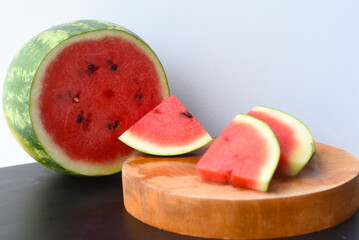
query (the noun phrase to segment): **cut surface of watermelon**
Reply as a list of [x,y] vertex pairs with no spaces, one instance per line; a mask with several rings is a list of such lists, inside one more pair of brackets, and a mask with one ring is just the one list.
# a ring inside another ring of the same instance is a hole
[[277,137],[281,150],[281,157],[276,172],[283,175],[294,176],[298,174],[305,165],[312,157],[316,151],[312,135],[308,128],[300,121],[296,118],[286,113],[275,109],[262,106],[255,106],[248,114],[265,122],[269,125]]
[[196,165],[197,170],[203,180],[226,184],[231,184],[237,187],[242,187],[262,191],[267,191],[269,183],[278,164],[280,153],[279,144],[274,134],[267,124],[253,117],[243,114],[238,114],[223,131],[222,133],[212,144]]
[[203,146],[212,140],[211,136],[207,132],[195,118],[179,100],[173,95],[172,95],[156,107],[142,118],[119,137],[120,140],[131,147],[143,152],[155,155],[163,155],[167,156],[184,154],[199,148]]
[[[4,111],[10,128],[23,147],[37,160],[44,165],[59,172],[83,175],[107,175],[120,171],[123,162],[134,150],[116,139],[120,134],[169,96],[169,92],[166,77],[162,66],[154,52],[137,36],[128,30],[118,25],[101,21],[83,20],[56,26],[40,34],[26,44],[13,61],[10,67],[4,87]],[[20,113],[24,120],[18,118],[15,113]]]

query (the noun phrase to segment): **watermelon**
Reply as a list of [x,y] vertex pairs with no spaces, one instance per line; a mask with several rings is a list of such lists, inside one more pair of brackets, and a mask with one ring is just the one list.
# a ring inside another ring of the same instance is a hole
[[124,143],[133,148],[146,153],[154,155],[170,156],[183,154],[199,148],[210,142],[212,139],[208,133],[188,110],[174,95],[172,95],[148,113],[135,124],[122,134],[119,138]]
[[36,36],[24,45],[11,63],[6,76],[3,91],[3,109],[9,128],[22,147],[38,162],[55,171],[68,174],[92,176],[113,174],[120,171],[124,160],[135,151],[119,141],[117,137],[170,95],[165,73],[158,58],[148,45],[135,34],[123,27],[109,22],[90,20],[81,20],[52,27]]
[[262,121],[248,115],[242,114],[238,114],[223,131],[221,135],[217,138],[197,163],[196,168],[199,174],[203,180],[226,184],[231,184],[236,187],[241,187],[266,192],[279,161],[280,153],[280,149],[279,144],[273,132],[267,124]]
[[279,174],[290,176],[294,176],[298,174],[312,157],[315,154],[316,150],[314,143],[313,137],[309,129],[298,119],[286,113],[275,109],[262,106],[255,106],[248,114],[265,122],[269,125],[275,134],[279,142],[281,150],[280,162],[279,163],[276,172]]

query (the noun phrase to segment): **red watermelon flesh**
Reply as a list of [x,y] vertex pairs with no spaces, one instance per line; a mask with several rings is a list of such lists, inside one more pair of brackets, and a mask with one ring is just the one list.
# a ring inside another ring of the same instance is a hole
[[275,119],[263,113],[254,111],[250,111],[248,114],[259,119],[260,119],[268,124],[275,133],[281,148],[281,154],[280,161],[278,165],[277,170],[279,172],[283,171],[283,169],[287,168],[289,164],[288,160],[288,156],[290,155],[294,148],[293,148],[297,143],[297,141],[294,136],[294,132],[290,127],[283,124],[282,123],[279,119]]
[[313,138],[308,128],[304,124],[294,117],[288,114],[275,109],[262,106],[255,106],[248,114],[265,122],[269,125],[277,137],[281,151],[280,161],[276,170],[277,173],[292,176],[296,176],[315,153],[315,148]]
[[135,124],[119,137],[119,139],[128,145],[140,151],[155,155],[179,155],[199,148],[211,141],[212,139],[207,132],[189,111],[174,95],[172,95],[159,105],[147,114]]
[[262,191],[266,191],[279,160],[279,145],[273,133],[266,123],[244,114],[238,114],[223,131],[221,135],[214,142],[209,148],[197,164],[196,168],[202,179],[219,183],[230,184],[234,186],[247,188]]
[[88,40],[76,42],[64,48],[48,66],[43,76],[43,84],[39,98],[39,112],[44,129],[51,137],[52,141],[56,144],[74,161],[83,161],[91,163],[103,163],[129,155],[134,150],[116,139],[133,124],[162,101],[165,96],[158,71],[150,58],[137,46],[132,42],[120,37],[113,37],[109,36],[96,40]]

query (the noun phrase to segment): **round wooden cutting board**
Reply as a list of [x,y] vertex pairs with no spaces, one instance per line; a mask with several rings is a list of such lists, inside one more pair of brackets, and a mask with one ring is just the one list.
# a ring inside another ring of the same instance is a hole
[[359,206],[359,162],[354,156],[343,150],[324,144],[316,143],[317,153],[297,177],[283,177],[275,176],[272,180],[267,193],[203,181],[197,173],[194,167],[206,149],[204,148],[188,154],[176,157],[160,157],[139,153],[135,155],[124,164],[122,173],[123,183],[123,193],[125,207],[130,214],[141,221],[155,227],[177,233],[208,238],[243,238],[247,239],[276,238],[303,234],[325,229],[340,223],[355,213]]

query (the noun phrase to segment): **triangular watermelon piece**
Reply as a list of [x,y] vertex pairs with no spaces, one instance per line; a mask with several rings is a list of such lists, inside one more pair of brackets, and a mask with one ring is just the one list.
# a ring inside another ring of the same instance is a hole
[[275,109],[262,106],[255,106],[248,114],[265,122],[269,125],[277,137],[281,150],[281,157],[276,172],[283,175],[294,176],[298,174],[312,157],[315,154],[316,150],[314,143],[313,137],[309,129],[298,119],[286,113]]
[[213,139],[182,103],[173,95],[172,95],[148,113],[120,136],[119,138],[122,142],[139,151],[150,154],[168,156],[184,154],[199,148],[210,142]]
[[234,186],[247,188],[265,192],[268,188],[269,183],[277,166],[280,155],[280,150],[278,142],[273,132],[267,124],[262,121],[250,116],[243,114],[238,114],[223,131],[221,135],[214,142],[209,148],[197,164],[196,168],[202,179],[219,183],[230,184]]

